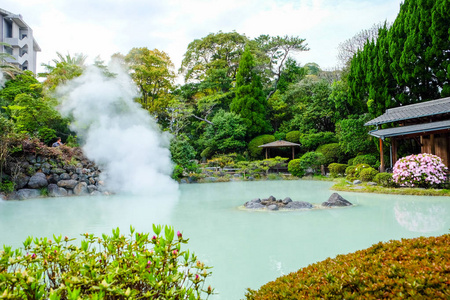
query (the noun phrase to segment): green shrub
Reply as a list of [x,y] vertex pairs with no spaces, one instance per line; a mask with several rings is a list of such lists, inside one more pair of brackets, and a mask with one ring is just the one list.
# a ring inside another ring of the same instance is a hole
[[299,143],[300,132],[298,131],[291,131],[286,134],[286,140],[293,143]]
[[249,155],[254,158],[259,158],[261,157],[263,152],[263,148],[257,147],[274,141],[275,141],[275,137],[272,135],[262,135],[256,137],[249,142],[248,147],[249,151]]
[[286,138],[286,133],[278,131],[274,133],[274,136],[275,140],[285,140]]
[[354,166],[353,162],[354,160],[354,158],[352,158],[348,160],[348,165],[350,166]]
[[396,185],[392,177],[393,174],[391,173],[381,172],[383,173],[379,173],[375,176],[373,180],[380,185],[384,187],[395,187]]
[[427,299],[448,299],[450,291],[448,265],[450,265],[450,257],[448,249],[450,242],[450,234],[436,237],[422,237],[411,239],[404,239],[400,241],[380,242],[367,249],[327,259],[281,277],[264,285],[257,291],[249,289],[245,299],[251,300],[274,299]]
[[319,146],[316,151],[323,154],[325,158],[325,162],[324,163],[328,165],[334,162],[337,162],[341,160],[343,154],[338,143],[329,143],[331,144],[327,144]]
[[346,177],[346,178],[350,180],[351,179],[355,177],[355,171],[356,167],[354,166],[348,166],[345,171]]
[[328,167],[331,177],[333,177],[344,176],[347,166],[346,164],[332,163],[328,166]]
[[[351,165],[366,164],[377,168],[379,165],[378,159],[375,155],[371,154],[367,154],[363,155],[359,155],[354,158]],[[378,161],[378,165],[377,167],[377,163]]]
[[202,151],[200,155],[201,155],[202,158],[206,158],[207,159],[211,157],[212,157],[213,153],[212,149],[209,147],[206,148]]
[[3,182],[0,182],[0,192],[11,193],[13,192],[15,187],[15,183],[11,181],[7,180],[3,180]]
[[86,232],[79,248],[70,243],[72,239],[53,236],[53,241],[46,238],[35,239],[28,237],[24,243],[24,250],[19,249],[13,250],[6,245],[0,253],[0,297],[6,299],[176,299],[199,299],[212,293],[211,287],[204,288],[205,279],[211,274],[203,263],[197,260],[195,255],[181,249],[181,245],[188,242],[179,231],[175,234],[171,227],[163,227],[153,225],[154,234],[152,238],[148,233],[135,233],[131,226],[131,235],[126,237],[116,229],[111,236],[104,234],[100,238]]
[[294,159],[288,162],[288,172],[294,176],[300,177],[304,176],[305,172],[305,170],[301,167],[300,163],[300,159]]
[[300,159],[300,163],[304,170],[306,171],[306,169],[310,168],[312,169],[314,174],[318,174],[320,172],[320,168],[325,162],[325,158],[323,154],[318,152],[306,152]]
[[177,164],[175,164],[172,174],[172,178],[176,180],[180,179],[184,176],[183,175],[184,168]]
[[314,152],[307,152],[299,159],[295,159],[290,161],[288,165],[288,172],[295,176],[300,177],[305,175],[307,168],[311,168],[314,174],[318,174],[320,170],[320,166],[325,163],[325,158],[322,153]]
[[379,173],[378,171],[371,167],[363,169],[360,172],[360,176],[359,176],[361,181],[366,182],[373,181],[374,177]]
[[334,132],[319,132],[317,133],[309,133],[301,134],[299,138],[299,141],[302,146],[303,151],[311,151],[316,149],[321,145],[325,144],[334,143],[338,141]]
[[369,168],[371,167],[367,164],[359,164],[355,166],[355,171],[354,176],[357,178],[361,177],[360,176],[360,174],[363,169]]

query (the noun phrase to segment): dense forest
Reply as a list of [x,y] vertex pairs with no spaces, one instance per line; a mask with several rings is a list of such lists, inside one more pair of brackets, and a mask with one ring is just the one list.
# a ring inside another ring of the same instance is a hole
[[[405,0],[396,19],[392,24],[381,23],[360,32],[339,46],[339,58],[343,67],[335,70],[323,70],[315,63],[302,64],[293,57],[301,57],[301,52],[308,51],[307,41],[297,36],[276,36],[262,35],[253,39],[237,32],[217,32],[193,41],[188,45],[180,69],[176,71],[169,56],[159,49],[133,48],[126,54],[117,53],[111,57],[127,68],[141,95],[135,100],[154,117],[162,130],[172,134],[171,151],[172,157],[178,168],[185,172],[195,169],[196,162],[222,156],[231,156],[238,161],[250,161],[264,158],[259,145],[281,139],[301,144],[298,157],[311,152],[321,152],[327,164],[334,162],[343,163],[358,155],[369,154],[378,157],[376,142],[368,133],[371,128],[363,126],[367,121],[382,114],[388,108],[450,96],[450,0]],[[0,164],[4,163],[15,139],[36,138],[49,145],[60,135],[69,146],[82,142],[82,137],[77,138],[70,128],[71,119],[61,117],[55,108],[58,102],[53,93],[57,87],[82,74],[87,67],[84,54],[58,55],[51,64],[45,65],[46,73],[38,74],[42,82],[29,71],[21,72],[5,62],[6,53],[0,56],[1,71],[7,80],[0,92]],[[107,76],[115,76],[101,60],[94,63]],[[273,154],[289,158],[289,151],[280,150]],[[406,147],[398,149],[403,155],[414,150]],[[182,76],[184,84],[176,84],[176,76]]]

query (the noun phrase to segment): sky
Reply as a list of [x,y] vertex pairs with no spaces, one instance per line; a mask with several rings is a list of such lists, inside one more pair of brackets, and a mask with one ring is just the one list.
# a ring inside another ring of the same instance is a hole
[[0,8],[16,14],[21,14],[24,20],[33,30],[34,37],[42,50],[38,55],[38,72],[43,71],[40,63],[49,63],[57,57],[56,52],[67,54],[83,53],[88,56],[88,61],[92,62],[98,56],[107,63],[112,54],[119,52],[125,54],[134,47],[156,48],[168,53],[177,71],[189,43],[196,39],[200,39],[211,33],[235,31],[252,39],[262,34],[298,36],[305,39],[310,50],[296,55],[296,60],[303,65],[310,62],[316,62],[324,71],[338,67],[338,45],[363,30],[383,21],[393,22],[399,11],[401,0],[205,0],[31,0],[2,0]]

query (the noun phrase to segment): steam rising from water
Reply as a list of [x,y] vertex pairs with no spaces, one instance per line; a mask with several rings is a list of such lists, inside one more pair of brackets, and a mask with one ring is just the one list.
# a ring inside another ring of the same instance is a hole
[[59,89],[58,93],[61,100],[60,112],[65,116],[71,116],[73,120],[71,127],[78,135],[82,139],[83,149],[88,158],[94,161],[101,167],[108,190],[144,195],[156,195],[165,194],[177,191],[178,185],[171,179],[172,165],[168,148],[169,142],[169,136],[161,133],[154,120],[133,99],[137,94],[137,90],[129,76],[119,69],[112,71],[118,74],[115,78],[106,78],[99,69],[93,67],[87,69],[84,74]]

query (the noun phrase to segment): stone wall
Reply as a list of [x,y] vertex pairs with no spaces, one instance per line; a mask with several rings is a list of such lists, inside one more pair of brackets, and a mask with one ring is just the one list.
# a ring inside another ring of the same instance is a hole
[[78,195],[92,195],[109,194],[104,188],[103,183],[100,179],[101,170],[91,161],[82,156],[78,155],[77,159],[74,158],[69,161],[66,159],[51,157],[46,157],[42,155],[26,154],[10,158],[3,171],[3,180],[8,180],[15,183],[15,191],[11,193],[0,195],[0,199],[13,200],[20,200],[47,196],[56,197]]

